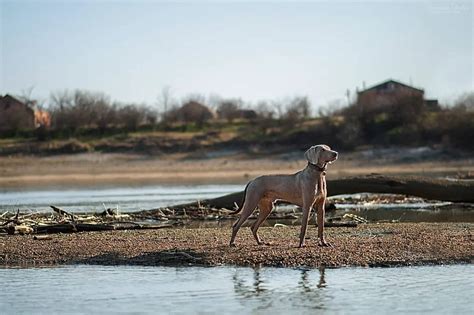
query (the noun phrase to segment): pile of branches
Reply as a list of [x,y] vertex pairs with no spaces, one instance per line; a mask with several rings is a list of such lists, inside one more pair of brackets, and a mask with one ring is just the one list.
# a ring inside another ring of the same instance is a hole
[[53,209],[51,214],[37,213],[26,213],[21,214],[19,210],[14,214],[8,211],[0,215],[0,233],[15,234],[38,234],[61,233],[68,233],[90,231],[124,230],[137,229],[153,229],[171,227],[180,224],[180,222],[168,222],[156,224],[146,224],[134,222],[130,214],[119,214],[116,209],[106,209],[104,212],[96,214],[74,214],[55,206],[49,206]]
[[[151,220],[178,220],[182,221],[193,220],[206,220],[204,221],[214,220],[218,221],[223,220],[236,220],[239,216],[230,214],[237,209],[236,203],[233,210],[221,207],[220,208],[209,206],[198,201],[194,203],[174,206],[150,210],[146,210],[131,214],[135,218]],[[287,208],[279,208],[278,211],[273,211],[269,218],[272,219],[296,219],[300,217],[296,207],[289,207]],[[258,212],[256,210],[250,218],[258,216]]]
[[[69,233],[91,231],[99,231],[145,229],[156,229],[174,227],[194,221],[215,221],[236,220],[239,215],[231,215],[232,210],[225,208],[217,208],[204,205],[197,201],[195,205],[168,207],[131,213],[119,214],[117,209],[106,209],[101,213],[72,213],[55,206],[51,206],[52,213],[21,213],[19,209],[15,214],[8,211],[0,215],[0,233],[12,234],[36,234]],[[271,220],[291,220],[295,223],[300,223],[301,211],[297,206],[281,205],[267,218]],[[362,222],[345,216],[332,218],[325,222],[325,226],[334,227],[353,227]],[[255,219],[259,215],[257,210],[250,216],[250,220]]]
[[[184,223],[188,221],[196,220],[207,221],[211,220],[215,221],[236,220],[239,216],[238,214],[232,215],[231,213],[239,207],[234,202],[234,209],[230,210],[226,208],[217,208],[197,201],[189,204],[178,205],[171,207],[161,208],[150,210],[146,210],[131,214],[135,219],[150,220],[176,220]],[[301,208],[296,206],[280,202],[275,210],[268,216],[267,220],[292,220],[299,225],[302,214]],[[367,223],[365,222],[356,220],[352,217],[345,215],[341,217],[332,217],[325,222],[325,226],[330,227],[355,227],[359,223]],[[248,220],[255,220],[258,216],[259,210],[255,210]],[[326,211],[333,211],[336,209],[334,204],[327,204]],[[316,214],[313,210],[312,215]]]

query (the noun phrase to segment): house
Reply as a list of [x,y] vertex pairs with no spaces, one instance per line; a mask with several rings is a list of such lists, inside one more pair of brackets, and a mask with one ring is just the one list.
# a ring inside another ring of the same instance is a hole
[[393,105],[398,103],[404,99],[410,99],[421,102],[431,110],[435,111],[439,109],[438,100],[429,100],[424,98],[424,90],[390,79],[386,81],[357,92],[357,104],[373,108]]
[[51,122],[50,116],[47,112],[40,110],[35,106],[31,106],[10,95],[6,94],[5,96],[0,96],[0,131],[32,130],[41,126],[49,127]]

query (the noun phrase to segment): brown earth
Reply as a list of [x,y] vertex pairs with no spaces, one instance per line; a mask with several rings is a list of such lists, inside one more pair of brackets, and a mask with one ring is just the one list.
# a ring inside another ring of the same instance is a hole
[[[16,188],[54,186],[125,185],[163,184],[222,183],[245,183],[250,179],[263,174],[293,173],[303,168],[306,163],[301,155],[297,152],[289,157],[281,156],[250,156],[240,153],[230,153],[226,156],[212,157],[200,157],[198,153],[188,154],[175,154],[156,156],[148,156],[129,154],[111,154],[89,153],[41,157],[25,156],[0,157],[0,187]],[[415,175],[464,177],[474,175],[474,159],[470,158],[442,161],[429,161],[419,160],[403,163],[382,159],[369,159],[356,154],[341,154],[341,158],[329,168],[328,179],[349,176],[377,173],[388,175]]]
[[0,236],[0,264],[4,266],[27,266],[74,263],[116,265],[203,265],[207,266],[226,265],[253,266],[315,267],[323,265],[332,267],[351,266],[390,266],[457,263],[473,263],[474,253],[473,223],[398,223],[396,224],[365,224],[355,228],[327,228],[327,239],[335,246],[329,249],[316,246],[316,228],[312,227],[308,230],[307,248],[296,248],[299,227],[270,227],[260,229],[261,236],[273,245],[257,246],[248,228],[242,229],[237,237],[237,247],[228,247],[230,229],[216,228],[194,229],[170,229],[130,231],[95,232],[51,235],[51,240],[36,240],[30,235]]

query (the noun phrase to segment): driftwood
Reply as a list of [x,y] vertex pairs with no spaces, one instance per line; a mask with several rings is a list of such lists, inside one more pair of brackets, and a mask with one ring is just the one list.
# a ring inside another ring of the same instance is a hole
[[60,208],[53,205],[50,205],[50,206],[54,212],[58,213],[61,216],[66,215],[70,217],[73,222],[75,221],[75,216],[73,214],[66,211]]
[[34,231],[35,230],[31,227],[23,224],[17,225],[11,224],[7,226],[6,230],[7,234],[12,235],[16,233],[19,234],[32,234]]
[[[20,210],[18,209],[14,217],[11,219],[6,220],[5,222],[0,225],[2,226],[6,226],[12,223],[14,224],[12,225],[17,225],[21,224],[20,219],[19,221],[19,216]],[[5,213],[1,215],[3,216],[7,213]]]
[[330,195],[336,195],[358,193],[366,192],[371,193],[385,193],[407,195],[419,197],[432,200],[439,200],[453,202],[474,202],[474,181],[466,180],[458,180],[442,179],[414,176],[385,176],[376,174],[359,177],[352,177],[328,181],[328,188]]
[[[111,215],[107,213],[105,216],[102,214],[73,214],[56,206],[50,206],[54,213],[53,217],[44,213],[30,213],[21,215],[19,210],[14,214],[7,212],[0,215],[0,233],[15,234],[39,234],[68,233],[94,231],[125,230],[140,229],[159,229],[173,227],[182,223],[178,220],[168,220],[164,223],[155,224],[149,223],[141,223],[130,221],[132,216],[128,214],[115,214]],[[128,222],[123,220],[128,218]],[[44,239],[40,237],[37,239]]]
[[[346,194],[363,193],[381,193],[398,194],[415,196],[427,199],[455,202],[474,202],[474,181],[464,180],[458,180],[438,179],[414,176],[387,176],[375,174],[365,176],[344,178],[331,180],[327,180],[328,194],[330,196]],[[237,203],[239,206],[243,198],[243,191],[241,191],[216,198],[203,200],[191,203],[173,206],[173,209],[178,209],[196,206],[233,209]]]
[[49,234],[58,233],[69,233],[80,232],[99,231],[122,230],[145,229],[159,229],[173,227],[175,224],[141,224],[130,222],[118,222],[106,224],[104,223],[93,224],[89,224],[81,223],[77,224],[71,223],[57,224],[53,224],[41,226],[37,226],[35,229],[35,233],[45,233]]

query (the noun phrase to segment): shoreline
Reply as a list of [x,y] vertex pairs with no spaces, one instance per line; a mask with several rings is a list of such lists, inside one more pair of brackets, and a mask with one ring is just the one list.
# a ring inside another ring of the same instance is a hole
[[[0,157],[0,187],[6,189],[46,187],[60,186],[65,187],[104,186],[170,184],[244,184],[255,177],[265,174],[290,174],[301,170],[306,164],[302,157],[283,158],[279,156],[251,157],[240,154],[234,154],[229,156],[200,159],[190,159],[184,154],[176,154],[164,156],[148,156],[129,154],[112,154],[86,153],[82,154],[44,157]],[[328,179],[371,174],[376,173],[387,175],[419,175],[435,177],[444,177],[449,176],[455,178],[461,176],[471,177],[474,172],[474,159],[470,158],[447,161],[420,161],[402,162],[398,161],[361,159],[353,154],[348,154],[339,159],[328,171]]]
[[220,266],[225,265],[242,266],[297,267],[347,267],[351,266],[372,267],[431,265],[474,262],[474,237],[472,233],[474,229],[474,223],[384,223],[380,224],[363,224],[355,228],[326,228],[326,238],[336,247],[322,248],[316,245],[317,229],[312,225],[308,230],[307,248],[296,248],[299,226],[265,227],[260,229],[260,235],[273,245],[257,246],[248,228],[240,230],[237,239],[237,247],[228,247],[230,229],[216,228],[188,229],[132,230],[100,232],[88,232],[68,234],[55,234],[44,240],[36,240],[30,235],[0,236],[0,265],[4,267],[20,267],[51,266],[75,264],[119,265],[165,266]]

